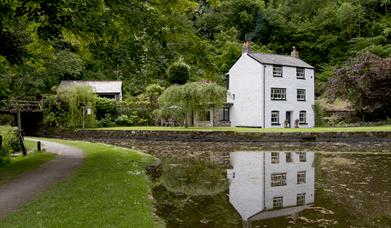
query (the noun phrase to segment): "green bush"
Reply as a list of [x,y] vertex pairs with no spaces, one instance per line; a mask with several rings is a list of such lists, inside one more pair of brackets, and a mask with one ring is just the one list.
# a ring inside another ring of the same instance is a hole
[[130,126],[131,124],[131,122],[128,116],[126,115],[121,115],[117,117],[115,121],[116,125],[119,126]]
[[3,140],[1,149],[0,150],[0,164],[7,162],[9,159],[10,154],[20,149],[19,145],[19,141],[16,132],[14,128],[10,126],[0,126],[0,136],[1,134]]
[[104,118],[100,120],[96,121],[96,125],[99,127],[113,127],[115,126],[115,122],[112,121],[112,118],[110,114],[106,114]]
[[118,109],[117,107],[119,102],[115,100],[107,98],[105,98],[97,97],[96,102],[96,116],[98,120],[100,120],[106,117],[106,114],[111,114],[109,115],[113,116],[117,115],[118,111]]

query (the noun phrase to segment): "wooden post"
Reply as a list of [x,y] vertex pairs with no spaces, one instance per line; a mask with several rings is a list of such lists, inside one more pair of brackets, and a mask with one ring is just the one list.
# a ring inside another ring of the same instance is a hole
[[21,124],[22,126],[21,121],[21,114],[20,109],[18,109],[17,114],[17,120],[18,130],[21,131],[22,131],[22,127]]
[[41,151],[41,142],[39,141],[37,141],[37,151]]
[[0,148],[2,148],[2,136],[0,134]]

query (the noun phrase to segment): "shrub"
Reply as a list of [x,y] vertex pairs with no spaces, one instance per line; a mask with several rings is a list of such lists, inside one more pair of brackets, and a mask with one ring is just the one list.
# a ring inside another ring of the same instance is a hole
[[127,126],[131,125],[131,122],[128,116],[126,115],[121,115],[117,117],[115,121],[116,125],[121,126]]
[[105,118],[106,113],[107,114],[109,114],[112,116],[117,115],[118,111],[118,110],[117,106],[119,102],[115,100],[107,98],[105,98],[97,97],[96,102],[96,118],[99,120]]
[[2,144],[3,144],[1,148],[0,149],[0,164],[7,162],[11,153],[19,150],[20,149],[19,144],[19,142],[16,131],[13,127],[7,126],[1,126],[0,129],[0,136],[1,134],[3,140]]
[[112,120],[112,118],[110,114],[106,114],[104,118],[100,120],[96,121],[97,126],[100,127],[114,127],[115,125],[115,124]]

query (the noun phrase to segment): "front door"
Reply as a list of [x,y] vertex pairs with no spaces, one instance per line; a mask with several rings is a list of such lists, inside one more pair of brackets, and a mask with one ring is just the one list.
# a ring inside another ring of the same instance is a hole
[[284,127],[291,128],[291,111],[287,111],[286,114],[286,121],[285,119],[286,126]]

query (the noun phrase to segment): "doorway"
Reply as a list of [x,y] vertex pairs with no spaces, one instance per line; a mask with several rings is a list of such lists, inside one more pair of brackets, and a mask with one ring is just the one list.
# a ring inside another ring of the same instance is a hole
[[287,128],[291,128],[291,115],[292,111],[286,111],[286,117],[285,121],[286,125]]

